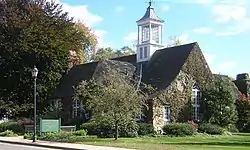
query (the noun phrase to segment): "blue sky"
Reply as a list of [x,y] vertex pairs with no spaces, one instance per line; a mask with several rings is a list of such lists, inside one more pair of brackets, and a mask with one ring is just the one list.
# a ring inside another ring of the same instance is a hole
[[[241,73],[250,73],[250,61],[248,57],[250,56],[250,42],[248,42],[250,35],[250,0],[167,0],[155,0],[153,6],[158,16],[165,21],[164,32],[163,37],[166,44],[170,42],[168,37],[173,36],[178,37],[183,43],[198,42],[210,66],[211,70],[215,73],[227,74],[228,75],[235,78],[236,74]],[[63,4],[63,10],[69,12],[70,17],[71,16],[81,20],[88,26],[89,26],[98,37],[99,45],[101,47],[105,47],[109,46],[113,48],[119,48],[126,45],[132,46],[136,39],[137,31],[136,20],[140,19],[144,14],[148,5],[147,0],[56,0]]]

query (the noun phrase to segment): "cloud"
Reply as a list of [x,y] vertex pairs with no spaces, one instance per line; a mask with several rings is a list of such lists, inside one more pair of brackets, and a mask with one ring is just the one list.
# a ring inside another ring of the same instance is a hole
[[201,4],[208,4],[214,1],[212,0],[197,0],[194,2]]
[[213,14],[215,18],[215,21],[218,22],[223,23],[231,21],[240,21],[246,18],[246,13],[247,15],[246,11],[247,12],[245,7],[244,6],[240,6],[234,5],[225,4],[223,5],[219,5],[213,6],[212,11]]
[[115,12],[119,14],[123,13],[125,11],[125,7],[121,6],[116,6],[115,8]]
[[218,67],[216,69],[217,73],[220,72],[225,72],[229,71],[235,67],[236,66],[236,62],[232,61],[226,61],[218,65]]
[[124,38],[124,40],[128,42],[132,42],[136,40],[137,40],[138,33],[136,32],[131,32],[127,34]]
[[207,27],[201,27],[199,28],[193,29],[193,32],[201,34],[208,34],[214,31],[212,30],[214,29]]
[[167,5],[162,5],[161,7],[161,11],[164,12],[168,11],[169,10],[169,6]]
[[[110,45],[112,43],[106,42],[105,43],[105,39],[104,41],[106,34],[107,36],[107,31],[100,29],[94,29],[95,25],[100,24],[103,20],[104,19],[100,16],[91,12],[90,11],[87,5],[73,5],[63,2],[60,1],[62,0],[53,0],[57,3],[62,4],[62,7],[63,11],[68,12],[68,14],[70,17],[74,17],[75,22],[76,21],[80,20],[82,22],[87,26],[91,28],[92,28],[93,32],[97,37],[98,43],[98,47],[105,47]],[[51,0],[46,0],[49,2],[51,2]]]
[[204,53],[204,56],[209,66],[213,66],[211,65],[213,64],[216,57],[216,55],[214,54],[208,53]]
[[[69,16],[74,17],[75,22],[76,21],[79,20],[89,27],[92,27],[97,24],[102,22],[103,20],[103,18],[97,14],[91,13],[87,5],[71,5],[67,3],[63,2],[62,2],[59,0],[53,0],[57,3],[62,4],[62,10],[69,13]],[[50,2],[52,1],[50,0],[46,0]]]

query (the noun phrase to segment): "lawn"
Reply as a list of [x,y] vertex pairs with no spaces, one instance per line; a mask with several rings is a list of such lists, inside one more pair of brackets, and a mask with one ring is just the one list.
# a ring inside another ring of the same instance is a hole
[[112,139],[92,138],[87,138],[81,143],[84,144],[96,145],[109,146],[127,148],[137,149],[144,150],[250,150],[250,134],[235,134],[232,136],[212,136],[214,137],[209,136],[181,137],[161,137],[127,138],[121,138],[116,141]]

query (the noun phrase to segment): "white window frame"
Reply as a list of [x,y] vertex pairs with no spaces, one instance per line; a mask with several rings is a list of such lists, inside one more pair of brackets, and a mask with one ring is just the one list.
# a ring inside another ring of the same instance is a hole
[[140,113],[136,119],[138,121],[144,121],[144,119],[146,115],[145,114],[145,110],[146,110],[144,106],[141,106]]
[[197,85],[196,83],[193,87],[192,92],[192,120],[199,121],[200,121],[200,110],[201,96],[201,92],[198,86]]
[[[82,113],[81,112],[82,105],[82,101],[78,99],[74,99],[76,100],[73,100],[72,107],[72,118],[81,117]],[[81,114],[78,114],[79,113]]]
[[171,110],[170,106],[168,105],[164,105],[163,108],[163,118],[164,122],[170,122]]
[[156,42],[157,43],[159,43],[159,26],[153,26],[152,29],[152,40]]

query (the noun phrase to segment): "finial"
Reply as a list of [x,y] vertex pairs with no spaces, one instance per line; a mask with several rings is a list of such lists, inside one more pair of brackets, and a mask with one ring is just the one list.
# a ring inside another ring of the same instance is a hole
[[154,0],[149,0],[149,6],[151,6],[153,1]]

